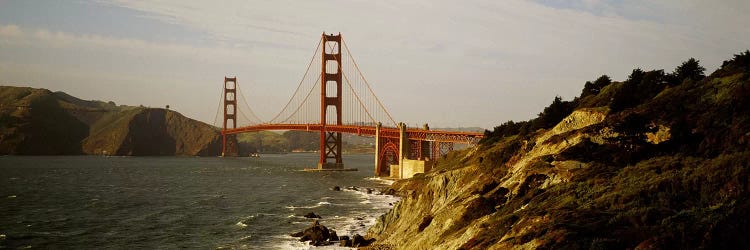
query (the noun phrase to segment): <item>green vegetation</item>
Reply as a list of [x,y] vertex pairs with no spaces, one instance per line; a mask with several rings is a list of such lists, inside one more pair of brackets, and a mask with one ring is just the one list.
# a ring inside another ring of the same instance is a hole
[[562,97],[556,96],[550,106],[544,108],[543,112],[539,113],[537,118],[530,120],[531,121],[517,122],[509,121],[499,126],[495,127],[493,131],[485,130],[485,136],[481,143],[484,144],[490,144],[498,141],[500,138],[515,135],[519,135],[522,137],[526,137],[530,136],[530,133],[540,129],[549,129],[558,123],[563,119],[572,113],[576,105],[577,101],[562,101]]

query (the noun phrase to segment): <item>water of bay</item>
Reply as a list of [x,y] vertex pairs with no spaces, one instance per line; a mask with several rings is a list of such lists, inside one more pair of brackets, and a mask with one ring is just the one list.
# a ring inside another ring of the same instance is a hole
[[[287,235],[305,229],[312,220],[300,216],[308,212],[314,212],[322,216],[321,223],[337,231],[339,235],[363,234],[379,215],[387,211],[396,198],[383,195],[367,194],[366,188],[381,189],[386,184],[373,178],[373,155],[346,155],[344,159],[346,166],[360,169],[355,172],[303,172],[299,170],[315,166],[318,155],[308,153],[280,155],[263,155],[259,158],[172,157],[22,156],[0,156],[0,236],[0,248],[68,248],[73,249],[108,248],[192,248],[303,249],[308,247]],[[332,191],[332,186],[341,186],[345,191]],[[350,186],[359,186],[359,191],[345,189]]]

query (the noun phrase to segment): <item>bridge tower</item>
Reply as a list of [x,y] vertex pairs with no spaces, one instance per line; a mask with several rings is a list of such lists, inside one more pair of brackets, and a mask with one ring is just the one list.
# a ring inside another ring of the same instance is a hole
[[223,118],[222,141],[222,156],[238,156],[239,153],[236,135],[232,134],[226,134],[226,131],[231,124],[231,129],[237,128],[237,121],[236,117],[237,109],[237,95],[236,97],[237,86],[236,77],[231,78],[225,77],[224,86],[224,109]]
[[[322,47],[321,88],[321,123],[323,127],[320,136],[320,157],[318,165],[318,169],[339,169],[343,168],[343,164],[341,156],[342,136],[340,132],[329,132],[324,128],[329,124],[342,125],[342,93],[341,34],[335,35],[322,33]],[[333,107],[335,114],[335,121],[328,120],[328,115],[329,107]]]

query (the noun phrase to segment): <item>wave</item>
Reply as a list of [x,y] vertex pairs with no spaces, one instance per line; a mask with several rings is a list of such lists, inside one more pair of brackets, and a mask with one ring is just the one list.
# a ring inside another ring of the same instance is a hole
[[235,225],[240,227],[241,228],[246,228],[248,225],[244,223],[242,222],[244,221],[240,221],[235,224]]
[[252,239],[252,235],[248,235],[241,237],[239,240],[240,242],[247,241],[251,239]]
[[311,209],[320,207],[324,206],[328,206],[337,205],[326,201],[321,201],[314,205],[308,206],[293,206],[291,205],[284,207],[291,210],[300,209]]
[[396,181],[389,179],[385,179],[378,177],[367,177],[366,180],[371,181],[372,181],[384,184],[389,186],[393,184]]

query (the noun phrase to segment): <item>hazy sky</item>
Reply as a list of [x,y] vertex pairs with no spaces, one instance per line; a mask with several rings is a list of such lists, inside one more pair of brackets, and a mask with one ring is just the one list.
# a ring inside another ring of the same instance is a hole
[[364,1],[360,0],[292,1],[194,1],[172,0],[144,1],[14,1],[0,0],[0,84],[38,87],[65,92],[84,99],[111,100],[119,104],[161,107],[166,105],[192,118],[212,123],[220,96],[224,76],[237,76],[245,96],[262,118],[270,118],[288,101],[299,81],[322,32],[334,33],[341,32],[364,74],[395,119],[413,125],[429,122],[432,127],[480,126],[490,128],[510,119],[523,120],[533,117],[558,94],[568,100],[579,94],[585,81],[607,74],[617,80],[624,80],[633,68],[673,70],[679,63],[691,57],[698,58],[710,73],[726,59],[750,47],[750,1],[744,0],[633,0],[444,1],[408,0]]

